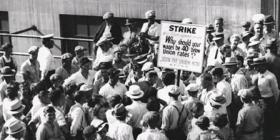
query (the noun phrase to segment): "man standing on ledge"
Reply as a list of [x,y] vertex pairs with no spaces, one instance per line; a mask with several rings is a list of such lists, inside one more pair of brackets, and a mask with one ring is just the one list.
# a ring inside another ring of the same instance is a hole
[[[94,43],[97,44],[98,44],[103,41],[108,39],[109,38],[113,38],[112,41],[112,43],[116,45],[120,43],[120,42],[123,38],[122,34],[121,27],[113,21],[114,17],[114,14],[111,12],[106,12],[103,16],[104,21],[101,25],[96,34],[94,38]],[[94,54],[96,54],[97,48],[97,46],[95,46],[94,50]]]
[[52,39],[53,39],[53,34],[47,34],[49,35],[42,36],[42,42],[43,46],[40,47],[38,52],[38,56],[39,56],[37,59],[40,65],[41,75],[41,80],[45,79],[47,84],[48,84],[49,78],[54,72],[55,74],[55,68],[54,61],[55,61],[51,51],[50,49],[53,48],[54,43]]

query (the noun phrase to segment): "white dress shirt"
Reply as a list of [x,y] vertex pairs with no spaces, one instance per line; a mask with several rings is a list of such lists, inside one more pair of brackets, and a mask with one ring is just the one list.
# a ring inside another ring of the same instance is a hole
[[232,98],[232,93],[231,86],[227,81],[226,82],[224,78],[223,80],[219,81],[216,86],[217,91],[222,94],[222,97],[223,95],[226,99],[226,101],[225,105],[227,106],[231,104]]
[[40,65],[41,74],[41,78],[44,78],[44,74],[45,75],[51,70],[55,70],[55,63],[54,63],[55,61],[53,56],[49,48],[48,48],[43,45],[43,46],[39,48],[38,54],[38,58],[37,59]]
[[108,136],[112,138],[112,139],[119,140],[134,140],[132,131],[132,127],[129,125],[121,121],[118,120],[116,121],[112,124],[111,125],[109,124]]
[[267,70],[265,73],[261,74],[259,73],[256,75],[258,79],[258,87],[260,91],[261,96],[265,98],[274,96],[277,100],[278,99],[279,93],[278,87],[277,80],[274,74]]
[[64,87],[72,83],[76,85],[78,85],[82,83],[89,85],[92,85],[93,87],[95,72],[91,70],[89,70],[88,75],[88,77],[86,78],[81,74],[81,70],[79,70],[79,71],[73,74],[69,77],[66,79],[65,80],[63,84]]
[[131,105],[126,106],[126,108],[131,115],[132,113],[132,116],[129,122],[127,123],[129,124],[133,127],[141,128],[143,126],[140,123],[140,122],[142,119],[143,115],[147,112],[148,112],[147,108],[146,107],[146,103],[144,103],[140,101],[133,101]]
[[168,140],[168,138],[162,133],[157,129],[148,129],[146,130],[142,133],[139,135],[138,134],[137,140]]
[[71,121],[70,132],[72,136],[76,136],[77,135],[77,131],[80,130],[81,130],[87,126],[85,118],[85,115],[84,110],[81,104],[76,102],[77,103],[73,105],[70,109],[69,113],[68,113],[71,118],[72,122]]
[[109,83],[108,81],[102,88],[101,86],[101,90],[100,88],[99,94],[103,96],[104,98],[109,99],[111,96],[116,95],[121,95],[119,96],[124,97],[125,93],[126,93],[127,89],[125,85],[119,82],[118,81],[114,87],[112,87]]

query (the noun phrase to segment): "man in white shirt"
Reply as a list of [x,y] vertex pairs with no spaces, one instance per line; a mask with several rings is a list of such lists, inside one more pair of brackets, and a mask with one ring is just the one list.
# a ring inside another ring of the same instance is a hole
[[100,89],[99,94],[101,95],[108,100],[111,96],[118,94],[123,98],[127,90],[125,85],[119,82],[119,75],[120,71],[115,69],[111,69],[109,72],[109,81]]
[[149,40],[150,44],[153,44],[155,49],[153,49],[157,52],[158,47],[159,43],[158,40],[159,42],[160,30],[161,30],[160,27],[161,27],[160,24],[155,21],[156,16],[156,12],[153,10],[148,10],[145,14],[145,16],[148,21],[149,22],[145,22],[142,27],[140,32],[140,36],[141,36]]
[[141,100],[144,95],[144,93],[140,88],[138,85],[132,85],[129,87],[129,91],[127,92],[126,93],[127,96],[132,99],[132,104],[126,106],[126,108],[130,114],[132,114],[130,121],[127,123],[129,124],[135,129],[140,129],[141,131],[142,125],[141,126],[140,122],[144,114],[148,111],[146,107],[146,103],[143,103]]
[[113,61],[114,55],[114,53],[116,49],[115,45],[114,47],[110,39],[107,39],[101,42],[96,44],[98,47],[96,55],[96,59],[94,61],[93,66],[94,68],[98,66],[102,62],[106,62]]
[[38,55],[39,57],[37,59],[40,65],[41,75],[41,79],[46,78],[46,79],[50,78],[48,76],[52,75],[55,71],[54,58],[50,49],[53,48],[54,44],[53,39],[52,41],[53,35],[54,34],[51,34],[40,37],[43,39],[42,44],[43,42],[43,46],[39,48]]
[[215,82],[216,84],[216,88],[218,92],[222,94],[222,96],[224,96],[226,100],[226,101],[225,105],[227,106],[231,104],[232,99],[232,95],[231,86],[225,79],[224,77],[224,73],[222,68],[214,68],[211,73],[212,73],[213,77],[214,84]]
[[125,123],[125,121],[127,117],[128,112],[125,108],[123,104],[119,103],[121,104],[118,104],[114,107],[113,112],[114,117],[117,119],[114,123],[110,124],[109,123],[109,128],[108,133],[107,133],[110,138],[117,140],[134,140],[132,131],[132,127],[129,125]]
[[214,41],[214,45],[209,46],[209,53],[207,55],[208,59],[207,57],[207,66],[208,66],[212,63],[217,61],[218,62],[222,64],[222,57],[221,48],[224,44],[224,34],[222,33],[216,33],[215,32],[214,37],[212,40]]
[[174,72],[170,72],[166,73],[162,80],[163,80],[163,82],[165,86],[165,87],[159,90],[158,91],[158,95],[157,93],[158,98],[164,101],[168,104],[170,100],[170,96],[168,94],[169,90],[169,86],[171,86],[175,84],[175,77],[176,77]]
[[260,92],[260,94],[264,102],[263,108],[264,114],[264,139],[271,139],[273,135],[273,127],[275,122],[274,121],[276,113],[276,110],[274,109],[279,96],[278,84],[277,83],[276,77],[274,74],[267,70],[267,64],[265,59],[264,57],[262,58],[254,58],[253,60],[253,64],[258,74],[254,77],[253,78],[255,82],[253,83],[257,83],[258,88]]
[[91,70],[92,66],[91,65],[91,61],[86,57],[84,57],[80,59],[80,70],[77,72],[73,74],[68,78],[64,80],[63,86],[65,87],[70,84],[80,85],[81,84],[85,84],[93,86],[94,80],[95,72]]
[[69,114],[68,112],[70,119],[71,117],[72,123],[71,121],[70,132],[71,136],[76,138],[77,140],[81,135],[81,133],[83,129],[87,126],[85,114],[85,111],[83,107],[82,106],[86,101],[86,96],[83,95],[84,93],[80,91],[74,95],[75,103],[70,109]]

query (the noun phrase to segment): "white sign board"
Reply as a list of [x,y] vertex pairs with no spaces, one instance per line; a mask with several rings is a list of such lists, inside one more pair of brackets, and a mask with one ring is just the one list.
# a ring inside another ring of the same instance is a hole
[[189,25],[179,23],[162,21],[161,23],[161,27],[160,44],[158,54],[158,66],[161,67],[175,69],[183,70],[201,73],[202,71],[203,65],[204,51],[205,41],[206,27],[203,25],[187,24]]

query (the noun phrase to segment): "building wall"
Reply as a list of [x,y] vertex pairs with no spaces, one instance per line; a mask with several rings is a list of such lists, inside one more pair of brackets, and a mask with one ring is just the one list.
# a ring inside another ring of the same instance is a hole
[[[106,11],[110,11],[114,12],[116,17],[140,18],[144,18],[144,14],[147,10],[152,9],[156,10],[158,19],[165,20],[181,20],[184,18],[188,17],[193,19],[194,23],[201,24],[205,24],[212,23],[214,18],[218,16],[224,17],[225,21],[225,28],[235,32],[240,29],[240,23],[246,20],[250,20],[251,16],[261,11],[261,0],[0,0],[0,11],[8,11],[9,16],[10,32],[18,31],[35,24],[42,33],[54,33],[55,36],[60,36],[60,27],[59,14],[84,15],[89,15],[102,16]],[[14,51],[21,52],[26,52],[30,45],[39,45],[42,43],[37,39],[13,38],[12,40],[14,45]],[[26,58],[20,57],[16,58],[19,64]],[[55,54],[60,55],[59,49],[52,50]],[[36,35],[36,32],[28,32],[24,34]],[[56,44],[60,45],[60,41],[56,41]]]

